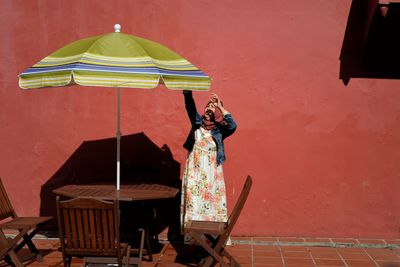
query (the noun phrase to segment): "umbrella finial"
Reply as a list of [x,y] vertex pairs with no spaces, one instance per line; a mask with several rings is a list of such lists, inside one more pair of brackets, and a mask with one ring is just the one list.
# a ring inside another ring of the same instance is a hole
[[121,32],[121,25],[119,24],[115,24],[114,27],[115,32]]

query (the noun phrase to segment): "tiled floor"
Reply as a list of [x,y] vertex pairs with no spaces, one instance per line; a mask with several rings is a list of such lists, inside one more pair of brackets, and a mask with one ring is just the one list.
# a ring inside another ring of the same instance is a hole
[[[308,238],[280,238],[264,237],[244,238],[232,237],[233,245],[228,247],[229,252],[233,255],[242,266],[263,267],[306,267],[310,266],[315,267],[341,266],[348,267],[400,267],[400,240],[388,240],[376,239],[372,240],[342,239],[334,239],[326,238],[322,239]],[[190,248],[179,245],[173,245],[166,242],[162,242],[159,252],[155,253],[153,262],[144,261],[144,267],[156,266],[161,267],[186,266],[195,266],[197,253]],[[43,262],[39,263],[35,261],[27,250],[20,251],[19,256],[27,266],[37,266],[50,267],[62,266],[62,260],[61,253],[58,249],[60,244],[57,239],[35,239],[34,241],[41,252],[43,256]],[[74,258],[72,266],[82,266],[82,260]],[[0,266],[6,266],[5,262],[0,262]]]

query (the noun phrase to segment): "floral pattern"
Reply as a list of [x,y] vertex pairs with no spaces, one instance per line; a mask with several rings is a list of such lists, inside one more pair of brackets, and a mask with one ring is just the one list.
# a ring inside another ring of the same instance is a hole
[[217,148],[210,132],[201,127],[195,131],[195,144],[186,161],[182,182],[181,209],[181,225],[183,228],[188,220],[219,221],[226,222],[228,218],[227,214],[226,199],[226,193],[222,165],[217,165],[216,158]]

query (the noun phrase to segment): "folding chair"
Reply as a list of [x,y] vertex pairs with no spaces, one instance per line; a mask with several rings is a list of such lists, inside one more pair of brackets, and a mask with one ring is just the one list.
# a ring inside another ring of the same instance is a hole
[[[217,260],[223,267],[234,266],[241,266],[225,249],[225,245],[236,222],[237,221],[242,210],[249,194],[252,184],[252,178],[248,175],[238,200],[227,222],[197,221],[188,221],[188,222],[184,229],[185,233],[191,235],[209,254],[209,256],[202,260],[201,266],[206,267],[211,266]],[[227,259],[228,263],[224,260]]]
[[[39,252],[31,240],[38,232],[44,224],[52,219],[52,217],[18,217],[5,190],[3,183],[0,178],[0,253],[0,259],[6,258],[8,262],[10,257],[15,266],[24,266],[15,254],[26,244],[32,253],[33,252],[36,256],[37,261],[41,262],[42,258]],[[6,238],[4,230],[17,230],[18,234],[12,238]]]
[[123,262],[125,267],[131,264],[140,266],[141,262],[144,239],[144,233],[142,232],[138,258],[130,258],[130,245],[120,242],[119,221],[119,212],[118,201],[112,202],[108,202],[96,199],[82,198],[77,198],[61,202],[58,195],[56,199],[57,209],[57,215],[59,228],[61,248],[63,256],[64,267],[70,266],[72,257],[84,257],[84,266],[93,266],[97,264],[103,265],[116,263],[121,267]]

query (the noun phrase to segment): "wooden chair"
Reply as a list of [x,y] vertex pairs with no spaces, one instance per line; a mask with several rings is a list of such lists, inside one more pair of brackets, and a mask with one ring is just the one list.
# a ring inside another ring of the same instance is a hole
[[[42,258],[39,252],[31,240],[38,232],[44,224],[52,219],[52,217],[19,217],[16,213],[9,199],[1,179],[0,180],[0,251],[0,259],[6,259],[10,264],[10,257],[15,266],[23,266],[16,254],[23,246],[27,245],[31,252],[37,255],[36,256],[37,261],[41,262]],[[18,232],[18,234],[11,238],[6,238],[4,230],[14,230]]]
[[141,263],[144,235],[142,232],[142,238],[139,250],[139,257],[130,259],[130,245],[120,242],[119,221],[119,212],[118,201],[112,202],[108,202],[100,200],[87,198],[77,198],[61,202],[58,195],[56,199],[57,205],[57,214],[59,229],[61,246],[63,257],[64,266],[70,266],[72,256],[85,257],[84,261],[84,265],[92,266],[96,264],[107,264],[118,263],[118,266],[133,264],[140,266]]
[[[227,241],[234,226],[237,221],[247,199],[252,185],[252,178],[248,176],[237,202],[227,222],[197,221],[189,221],[185,227],[185,232],[193,237],[210,255],[201,261],[201,266],[211,266],[217,260],[221,265],[226,267],[231,266],[241,266],[225,249],[225,246]],[[224,260],[227,259],[228,263]]]

